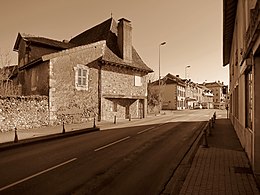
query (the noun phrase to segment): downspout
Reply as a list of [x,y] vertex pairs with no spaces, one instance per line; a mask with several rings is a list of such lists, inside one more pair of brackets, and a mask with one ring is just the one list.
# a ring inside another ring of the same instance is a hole
[[102,90],[102,83],[101,78],[102,78],[101,74],[102,70],[102,64],[99,64],[98,67],[98,120],[100,123],[101,119],[102,107],[101,102],[102,92],[101,88]]

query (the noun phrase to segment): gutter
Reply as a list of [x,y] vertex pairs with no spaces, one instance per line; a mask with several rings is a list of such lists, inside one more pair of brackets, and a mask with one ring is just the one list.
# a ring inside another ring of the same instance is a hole
[[42,58],[38,58],[38,59],[32,61],[20,67],[19,66],[19,70],[23,70],[27,68],[35,65],[44,61],[43,60]]

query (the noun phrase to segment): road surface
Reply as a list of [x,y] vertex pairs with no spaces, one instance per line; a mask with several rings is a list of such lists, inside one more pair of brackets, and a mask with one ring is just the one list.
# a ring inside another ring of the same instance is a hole
[[187,110],[185,111],[177,111],[156,117],[130,122],[113,129],[108,129],[83,135],[45,142],[18,148],[6,151],[0,152],[0,194],[102,194],[106,195],[113,194],[143,194],[160,194],[171,177],[174,171],[198,134],[202,126],[212,115],[215,110]]

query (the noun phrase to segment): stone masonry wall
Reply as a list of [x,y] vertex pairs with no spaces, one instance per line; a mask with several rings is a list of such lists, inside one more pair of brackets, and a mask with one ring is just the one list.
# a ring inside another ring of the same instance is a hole
[[[141,74],[140,72],[134,72],[133,70],[129,69],[123,68],[107,65],[106,65],[102,67],[102,93],[104,94],[115,95],[134,96],[138,96],[143,97],[147,95],[147,87],[146,76]],[[135,74],[136,76],[140,76],[142,77],[141,82],[142,82],[142,86],[135,86]]]
[[[79,123],[88,121],[93,119],[94,115],[96,118],[98,111],[98,59],[102,54],[103,42],[99,42],[88,46],[84,46],[73,49],[66,51],[61,52],[61,54],[50,60],[50,88],[49,92],[50,104],[50,119],[52,125],[61,124],[63,120],[66,123]],[[88,70],[88,81],[87,79],[88,86],[88,90],[78,90],[75,84],[76,78],[75,73],[77,65],[87,66]]]
[[5,131],[9,131],[14,130],[15,126],[18,129],[23,129],[34,128],[48,125],[49,121],[48,116],[49,116],[48,101],[48,97],[44,96],[22,96],[2,97],[0,95],[0,131],[4,132]]
[[[131,114],[131,118],[140,118],[143,114],[144,111],[146,116],[146,110],[143,106],[140,112],[140,104],[142,100],[146,99],[147,93],[147,88],[146,75],[140,72],[125,68],[118,67],[111,65],[104,65],[101,72],[102,78],[102,119],[107,120],[113,120],[115,115],[118,118],[124,119],[130,117],[127,115]],[[141,80],[142,86],[135,86],[135,76],[141,76]],[[114,104],[117,104],[117,112],[114,111]]]

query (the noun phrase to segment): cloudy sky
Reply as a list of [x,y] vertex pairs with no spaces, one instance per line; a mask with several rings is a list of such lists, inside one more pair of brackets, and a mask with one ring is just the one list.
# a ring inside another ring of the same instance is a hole
[[[222,66],[222,0],[114,0],[27,0],[20,1],[14,0],[1,0],[0,9],[0,47],[1,51],[12,51],[18,32],[22,32],[54,39],[59,40],[69,39],[85,30],[94,26],[102,22],[111,17],[111,12],[114,19],[117,20],[123,17],[131,20],[133,29],[133,44],[145,63],[154,70],[154,78],[158,78],[159,48],[160,43],[166,41],[166,45],[161,46],[161,75],[165,75],[169,73],[185,78],[185,66],[191,66],[187,70],[190,78],[195,82],[212,81],[222,81],[228,85],[228,68]],[[12,63],[17,63],[15,52],[12,52],[13,59]]]

